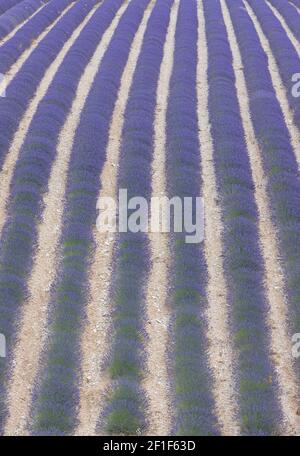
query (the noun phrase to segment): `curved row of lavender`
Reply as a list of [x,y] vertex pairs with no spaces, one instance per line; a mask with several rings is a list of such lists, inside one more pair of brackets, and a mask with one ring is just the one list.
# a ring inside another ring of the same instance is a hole
[[[38,87],[38,86],[46,71],[63,47],[66,41],[72,34],[95,4],[98,0],[79,0],[57,23],[54,28],[50,31],[34,50],[25,62],[10,84],[6,91],[6,97],[0,98],[0,168],[2,167],[4,159],[9,149],[10,144],[16,131],[27,108]],[[9,71],[10,65],[1,67],[1,61],[5,62],[5,56],[7,59],[7,54],[2,55],[2,48],[6,50],[6,45],[0,48],[0,72],[5,73]],[[62,0],[62,2],[67,2],[70,0]],[[12,55],[14,51],[11,49]]]
[[[268,0],[271,5],[281,14],[290,29],[299,41],[300,39],[300,25],[299,27],[300,19],[300,15],[292,5],[288,2],[282,2],[282,0]],[[293,45],[288,38],[285,32],[282,28],[278,20],[268,6],[269,5],[265,5],[266,9],[264,9],[266,13],[266,17],[269,16],[269,12],[275,20],[273,24],[277,27],[274,29],[272,29],[275,35],[278,39],[280,35],[284,34],[286,40],[287,38],[291,46]],[[283,54],[283,47],[281,51]]]
[[[88,268],[93,248],[93,232],[95,228],[97,199],[99,191],[101,172],[105,161],[110,123],[117,98],[121,79],[128,57],[131,45],[149,0],[133,0],[127,8],[120,21],[103,59],[81,114],[81,118],[76,133],[69,166],[65,199],[64,219],[60,250],[62,259],[52,293],[51,311],[49,317],[49,335],[32,405],[33,413],[32,433],[42,435],[64,435],[72,433],[77,421],[76,411],[78,406],[81,359],[80,345],[82,328],[85,317],[85,308],[88,297]],[[105,8],[111,8],[109,15],[111,19],[124,0],[105,1]],[[95,18],[92,29],[96,32],[105,16],[105,10],[102,8]],[[90,53],[91,43],[86,41]]]
[[242,2],[238,0],[233,4],[227,1],[241,53],[250,104],[250,111],[255,133],[260,145],[265,175],[267,176],[267,190],[270,200],[273,223],[277,230],[283,269],[286,273],[287,289],[289,296],[290,321],[295,330],[299,329],[300,320],[299,315],[299,302],[300,290],[299,286],[300,230],[300,189],[299,172],[293,149],[290,142],[290,138],[280,106],[273,87],[268,65],[267,57],[263,50],[252,22],[246,11],[241,8]]
[[[186,232],[172,234],[171,249],[171,288],[169,297],[172,313],[170,329],[172,342],[169,351],[170,376],[174,393],[174,403],[175,415],[173,433],[177,435],[214,435],[219,433],[214,407],[211,372],[208,367],[205,312],[207,303],[205,293],[207,274],[204,252],[204,244],[188,244],[185,240]],[[198,37],[197,4],[195,0],[180,3],[175,38],[174,64],[170,82],[170,88],[167,112],[167,144],[166,149],[167,183],[169,197],[200,197],[202,186],[200,169],[201,161],[199,150],[197,107],[197,41]]]
[[11,8],[12,8],[16,5],[20,3],[21,3],[22,0],[2,0],[0,6],[0,15],[1,15],[7,11]]
[[[6,416],[5,399],[5,392],[12,362],[12,354],[16,336],[21,306],[27,294],[27,280],[31,269],[33,252],[36,240],[38,219],[41,212],[43,194],[46,190],[52,162],[55,156],[57,139],[76,92],[76,83],[89,60],[92,48],[91,41],[96,46],[98,36],[95,31],[100,21],[98,20],[97,26],[92,27],[92,31],[87,30],[81,34],[79,44],[75,43],[57,73],[46,95],[40,104],[31,124],[21,149],[12,179],[10,200],[8,206],[8,217],[2,234],[0,254],[0,332],[5,334],[7,342],[7,358],[0,358],[0,393],[1,398],[0,427],[2,427]],[[94,6],[95,1],[83,0],[77,3],[76,8],[61,24],[55,32],[55,36],[48,42],[48,46],[58,50],[59,44],[63,45],[66,36],[72,32]],[[32,62],[28,62],[32,71],[38,72],[38,64],[42,56],[46,56],[44,45]],[[7,101],[19,100],[18,95],[23,93],[16,83],[17,93],[8,88]],[[99,27],[101,34],[116,12],[113,10],[104,21],[103,28]],[[26,72],[20,75],[26,80]],[[43,61],[56,57],[51,55]],[[28,86],[23,84],[24,90]],[[12,129],[18,127],[13,124]]]
[[[289,318],[292,332],[297,334],[300,330],[300,308],[299,304],[300,292],[300,173],[294,153],[290,143],[290,137],[278,101],[271,99],[267,101],[261,97],[261,101],[257,100],[254,108],[261,111],[252,118],[259,124],[257,134],[263,147],[266,170],[269,178],[269,190],[274,216],[274,222],[278,229],[283,265],[285,272],[287,290],[289,297]],[[288,95],[290,106],[293,112],[296,125],[300,128],[300,107],[299,98],[294,98],[291,93],[291,79],[294,73],[300,73],[300,60],[277,19],[268,7],[255,0],[249,1],[269,40],[279,67]],[[270,90],[269,98],[275,97],[273,89],[269,88],[270,76],[267,71],[262,73],[261,63],[259,73],[262,79],[265,73],[265,78],[261,82],[264,86],[264,90]],[[297,19],[300,27],[300,17],[296,11]],[[248,29],[253,28],[250,23]],[[260,54],[262,52],[257,43]],[[256,34],[253,40],[257,40]],[[269,30],[274,30],[270,34]]]
[[[295,97],[292,90],[295,83],[292,78],[294,74],[300,73],[300,59],[297,52],[282,26],[269,7],[265,4],[258,3],[254,1],[248,3],[250,3],[264,32],[268,39],[274,56],[278,66],[280,75],[283,81],[286,91],[290,107],[293,114],[294,121],[300,130],[300,106],[299,99]],[[288,26],[300,42],[300,15],[290,4],[284,4],[284,9],[281,2],[275,0],[270,1],[283,16]]]
[[4,74],[8,72],[12,65],[16,62],[23,52],[31,46],[33,41],[49,26],[60,16],[63,11],[73,0],[54,0],[47,5],[29,21],[9,40],[0,47],[0,71]]
[[223,225],[224,265],[227,284],[231,331],[236,362],[236,380],[238,391],[239,420],[242,435],[272,435],[276,433],[279,416],[279,407],[275,398],[275,384],[269,380],[275,376],[269,357],[269,348],[270,344],[268,327],[266,322],[268,305],[265,298],[264,277],[264,266],[260,248],[258,228],[258,212],[254,195],[254,187],[236,89],[232,55],[219,0],[204,0],[204,10],[208,51],[209,112],[214,151],[214,159]]
[[[144,432],[147,423],[145,394],[141,387],[141,380],[145,370],[144,358],[145,290],[146,281],[150,270],[148,236],[144,232],[131,233],[119,233],[115,256],[115,262],[112,298],[114,307],[113,318],[113,344],[109,361],[109,372],[112,383],[107,400],[107,406],[101,419],[105,431],[110,434],[138,434]],[[156,104],[156,93],[160,69],[173,0],[158,0],[151,14],[138,60],[125,112],[120,157],[118,187],[127,189],[128,197],[141,196],[149,200],[151,193],[151,164],[153,156],[154,124]]]
[[23,1],[4,13],[4,14],[0,16],[0,40],[4,39],[7,35],[11,32],[21,23],[27,19],[33,14],[42,6],[46,4],[48,0],[23,0]]
[[298,7],[300,8],[300,0],[290,0],[289,4],[290,3],[293,4]]

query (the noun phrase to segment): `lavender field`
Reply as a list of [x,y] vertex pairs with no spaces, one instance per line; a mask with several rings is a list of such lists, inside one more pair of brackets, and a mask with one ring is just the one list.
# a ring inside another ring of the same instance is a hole
[[[197,436],[253,436],[300,435],[300,0],[0,0],[0,435]],[[187,228],[163,233],[152,229],[101,231],[97,225],[101,199],[117,200],[120,189],[126,189],[128,199],[162,197],[185,199],[200,197],[204,205],[204,234],[200,242],[187,242]]]

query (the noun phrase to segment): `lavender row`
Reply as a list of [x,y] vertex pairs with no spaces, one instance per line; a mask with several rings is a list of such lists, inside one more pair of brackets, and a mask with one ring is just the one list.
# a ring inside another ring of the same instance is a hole
[[[55,285],[52,291],[52,304],[48,327],[50,335],[45,351],[32,406],[33,414],[32,433],[41,435],[52,434],[64,435],[72,432],[76,423],[76,413],[78,405],[81,361],[80,343],[82,327],[85,317],[85,307],[87,300],[89,263],[93,248],[93,231],[97,217],[96,208],[99,189],[99,180],[106,156],[109,128],[120,85],[121,78],[127,61],[131,45],[149,0],[132,0],[121,19],[105,54],[82,112],[80,123],[77,129],[69,166],[65,199],[63,230],[61,236],[61,261]],[[109,4],[116,9],[123,2],[110,0]]]
[[[293,75],[300,72],[300,60],[297,52],[280,23],[266,3],[262,2],[250,1],[249,3],[257,16],[264,33],[268,39],[278,66],[280,75],[283,81],[286,91],[290,107],[293,113],[294,121],[300,129],[300,106],[299,99],[294,97],[293,90],[293,86],[295,83],[293,80]],[[295,36],[300,40],[300,16],[297,12],[290,4],[285,4],[282,9],[282,3],[274,0],[270,1],[282,15]]]
[[[80,0],[61,18],[55,26],[40,43],[25,62],[21,69],[16,75],[6,90],[6,97],[0,99],[0,170],[2,167],[3,161],[9,149],[10,144],[22,118],[46,71],[63,47],[66,41],[70,38],[72,34],[95,4],[97,0]],[[0,49],[0,63],[1,61],[1,47]]]
[[[114,282],[112,296],[114,308],[113,319],[113,344],[109,361],[109,372],[112,383],[103,419],[104,423],[103,428],[109,434],[120,434],[133,435],[144,432],[147,425],[147,405],[144,392],[141,386],[141,381],[145,371],[144,345],[145,341],[145,286],[150,270],[148,237],[141,226],[141,231],[134,233],[120,233],[115,254]],[[157,87],[160,69],[173,0],[158,0],[150,17],[134,76],[125,113],[121,149],[118,182],[118,187],[127,189],[128,197],[141,196],[149,200],[151,193],[151,166],[153,155],[154,125]]]
[[47,0],[24,0],[14,7],[4,13],[0,18],[0,41],[4,38],[11,32],[22,22],[28,18],[36,11],[42,6],[46,4]]
[[1,15],[7,11],[11,8],[20,3],[21,3],[22,0],[2,0],[0,6],[0,15]]
[[242,435],[273,435],[277,432],[276,424],[278,420],[279,408],[275,398],[275,384],[269,380],[275,376],[270,360],[268,348],[270,344],[268,328],[266,321],[268,305],[266,301],[263,279],[264,275],[264,265],[260,249],[258,226],[258,212],[255,201],[254,187],[236,89],[232,55],[219,0],[204,0],[204,8],[208,49],[209,112],[213,142],[214,160],[223,226],[224,264],[230,313],[230,326],[236,358],[236,380],[238,391],[239,420]]
[[[0,425],[2,425],[6,414],[4,393],[9,375],[11,363],[12,352],[15,340],[20,308],[27,294],[27,281],[32,265],[32,254],[37,237],[37,225],[41,212],[43,194],[46,190],[52,163],[55,156],[57,142],[60,132],[75,96],[78,82],[96,47],[103,33],[113,18],[117,8],[110,6],[110,2],[106,2],[93,17],[83,30],[80,36],[71,48],[55,76],[46,95],[39,104],[38,109],[33,118],[20,152],[11,183],[11,195],[8,207],[8,215],[1,240],[0,261],[0,295],[1,333],[5,334],[8,347],[8,353],[6,358],[0,360],[0,380],[1,404]],[[81,12],[83,18],[94,5],[94,1],[83,0],[76,5],[83,10],[77,12],[76,21],[72,20],[67,24],[70,28],[75,26]],[[120,0],[113,4],[121,4]]]
[[[170,375],[173,383],[175,416],[173,431],[175,435],[215,435],[219,433],[214,407],[211,372],[208,366],[207,350],[205,310],[207,305],[205,290],[207,282],[207,271],[204,252],[204,244],[188,244],[185,240],[186,232],[172,234],[171,249],[171,284],[170,301],[172,312],[171,334],[172,340],[169,356]],[[169,197],[200,197],[202,189],[202,183],[200,169],[201,162],[198,132],[197,105],[197,43],[198,37],[197,4],[195,0],[180,3],[175,38],[174,64],[170,84],[169,100],[167,111],[167,142],[166,151],[167,181]]]
[[300,0],[290,0],[290,3],[293,4],[299,8],[300,8]]
[[[243,29],[244,34],[236,25],[237,31],[241,36],[240,40],[245,64],[252,72],[246,71],[247,82],[256,133],[262,147],[265,170],[268,177],[268,189],[272,205],[274,223],[278,230],[281,254],[286,275],[287,291],[289,295],[291,330],[298,333],[300,329],[300,308],[299,304],[300,292],[300,177],[298,165],[290,141],[290,135],[285,123],[284,118],[273,88],[271,78],[266,63],[266,56],[262,49],[252,23],[248,16],[242,18],[247,28]],[[261,3],[251,0],[250,3],[256,14],[269,39],[286,85],[288,85],[288,79],[292,77],[293,71],[299,71],[300,61],[292,46],[287,43],[285,32],[277,33],[281,26],[268,7],[262,8]],[[292,97],[288,97],[294,111],[296,124],[300,127],[300,103]],[[249,44],[257,53],[256,57],[246,62],[245,49],[249,49]],[[278,37],[284,52],[280,51],[274,41],[278,42]],[[270,34],[268,30],[275,27],[276,33]],[[258,64],[261,72],[254,71]],[[288,72],[284,75],[284,66]]]
[[[278,10],[278,12],[282,15],[290,29],[296,37],[299,42],[300,40],[300,15],[292,5],[288,2],[283,2],[279,0],[268,0],[270,4]],[[275,35],[280,35],[283,33],[286,37],[286,34],[279,24],[278,20],[274,22],[274,26],[276,22],[276,28],[272,30]],[[265,4],[267,13],[273,14],[267,5]]]
[[29,21],[9,40],[0,47],[0,72],[4,74],[9,71],[10,67],[15,63],[25,50],[31,46],[34,39],[35,39],[52,23],[60,16],[63,11],[73,0],[54,0],[48,4]]

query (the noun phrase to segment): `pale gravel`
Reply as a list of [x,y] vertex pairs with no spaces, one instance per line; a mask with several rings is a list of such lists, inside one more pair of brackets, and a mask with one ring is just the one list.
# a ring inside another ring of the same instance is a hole
[[[144,388],[149,400],[149,426],[147,434],[152,436],[167,435],[171,432],[171,421],[172,415],[171,410],[170,387],[167,368],[168,331],[171,311],[167,303],[169,288],[168,284],[170,264],[169,237],[168,233],[161,233],[149,232],[151,252],[151,269],[147,286],[146,305],[148,322],[146,330],[148,336],[147,353],[147,375],[143,383]],[[168,102],[170,80],[173,68],[176,24],[178,15],[179,1],[177,0],[173,4],[164,48],[164,52],[157,89],[156,109],[154,127],[154,147],[152,167],[152,197],[166,196],[167,192],[166,185],[166,117]]]
[[263,31],[261,26],[255,14],[250,5],[247,1],[243,0],[246,9],[252,21],[260,41],[262,47],[266,55],[267,55],[269,71],[271,76],[273,86],[284,117],[285,123],[290,135],[291,142],[298,165],[300,169],[300,132],[293,122],[293,113],[290,108],[285,87],[280,75],[279,69],[274,56],[269,42]]
[[[48,190],[44,197],[44,208],[41,221],[38,227],[38,238],[33,267],[28,283],[29,299],[23,303],[21,324],[14,356],[15,363],[11,378],[8,397],[9,417],[5,427],[5,435],[26,434],[26,422],[28,417],[31,395],[34,382],[38,369],[40,356],[46,333],[47,314],[50,298],[50,288],[54,281],[57,267],[57,252],[62,223],[63,207],[69,161],[71,155],[75,132],[80,120],[80,115],[101,62],[118,22],[116,17],[104,34],[91,60],[87,66],[79,82],[74,100],[66,121],[60,133],[56,153],[49,180]],[[99,7],[97,4],[89,13],[67,42],[47,72],[37,92],[37,97],[40,101],[46,93],[50,83],[53,79],[64,58],[86,25]],[[32,118],[33,112],[26,115]]]
[[[38,246],[29,283],[30,297],[23,305],[21,325],[14,356],[14,366],[8,395],[9,417],[5,427],[5,435],[25,435],[33,383],[38,369],[39,359],[46,333],[46,318],[49,302],[49,289],[55,278],[59,237],[62,226],[62,210],[68,165],[75,132],[83,106],[100,63],[114,31],[128,4],[126,0],[102,40],[80,81],[72,109],[61,133],[55,161],[51,173],[48,191],[44,199],[45,207],[39,229]],[[199,5],[198,76],[198,109],[202,163],[203,195],[205,202],[205,254],[208,267],[208,302],[207,315],[210,365],[213,373],[213,391],[218,419],[223,435],[238,435],[240,431],[237,421],[236,386],[234,380],[234,358],[228,320],[227,289],[223,266],[222,221],[217,202],[218,198],[208,111],[207,50],[202,0],[197,0]],[[249,112],[249,102],[240,53],[225,0],[220,0],[233,56],[236,84],[255,188],[255,197],[259,213],[259,231],[265,266],[265,286],[269,305],[268,320],[271,336],[270,353],[277,373],[281,405],[284,417],[283,435],[300,435],[300,417],[296,414],[298,407],[297,384],[291,351],[291,340],[287,326],[288,317],[283,274],[280,265],[276,231],[272,223],[260,149],[256,139]],[[75,435],[95,435],[97,422],[109,382],[103,363],[111,342],[110,330],[112,322],[109,288],[112,276],[112,260],[115,234],[100,233],[94,228],[94,238],[97,246],[90,271],[90,297],[87,307],[87,321],[82,334],[82,382],[80,386],[79,422]],[[151,251],[151,267],[146,296],[148,321],[147,372],[143,385],[149,399],[149,424],[148,435],[169,435],[172,419],[166,357],[170,311],[167,303],[170,254],[167,234],[150,233]],[[100,196],[116,196],[119,156],[125,108],[148,20],[154,5],[154,0],[148,6],[133,43],[123,75],[110,129],[106,160],[100,180]],[[159,80],[155,124],[155,143],[152,184],[153,196],[164,195],[166,191],[165,165],[166,115],[169,82],[173,63],[174,37],[179,1],[174,0]],[[40,102],[45,95],[63,59],[85,24],[94,12],[97,5],[73,34],[47,71],[21,122],[5,160],[0,176],[0,235],[6,219],[6,206],[15,165],[32,119]],[[245,1],[245,6],[254,24],[268,58],[273,84],[289,130],[295,154],[300,167],[300,133],[294,124],[286,93],[270,46],[249,4]],[[59,20],[75,4],[70,4],[53,24],[47,28],[11,68],[7,75],[6,85],[10,84],[34,49]],[[300,56],[300,45],[279,13],[267,2]],[[39,10],[0,42],[0,46],[36,14]]]
[[259,214],[259,234],[265,269],[264,281],[268,303],[268,313],[267,320],[271,336],[271,344],[269,352],[276,371],[279,388],[279,398],[284,418],[282,434],[293,435],[299,435],[300,427],[300,417],[296,415],[298,402],[297,393],[297,381],[293,367],[292,344],[288,329],[288,313],[284,285],[284,278],[281,266],[275,227],[272,222],[269,199],[267,193],[267,178],[263,171],[262,153],[256,138],[250,114],[250,108],[245,76],[243,70],[242,60],[229,11],[224,0],[220,0],[228,35],[233,55],[233,62],[236,79],[236,86],[250,162],[255,189],[255,198]]
[[279,21],[284,31],[286,32],[287,36],[291,42],[295,49],[299,57],[300,57],[300,44],[299,42],[289,27],[285,19],[275,7],[267,0],[265,0],[267,4],[275,16]]
[[198,0],[199,33],[198,42],[198,80],[197,84],[198,98],[199,133],[202,169],[203,189],[203,194],[205,209],[205,227],[204,240],[205,254],[208,271],[208,283],[207,287],[208,307],[206,312],[208,325],[208,354],[214,383],[211,389],[215,398],[217,417],[223,435],[237,435],[239,431],[239,425],[236,420],[237,410],[236,397],[235,393],[236,389],[233,372],[234,368],[234,360],[232,343],[229,325],[229,308],[227,300],[227,286],[224,273],[222,235],[223,229],[220,210],[217,203],[218,198],[214,165],[213,144],[211,134],[208,110],[208,94],[209,90],[207,77],[208,59],[207,43],[205,31],[205,21],[202,0]]
[[[105,394],[109,384],[109,380],[104,363],[111,344],[112,306],[109,300],[110,285],[112,273],[113,250],[115,239],[115,233],[100,233],[95,226],[93,235],[96,247],[89,273],[90,297],[86,308],[87,316],[87,321],[83,329],[81,346],[82,354],[82,382],[80,386],[79,422],[75,435],[97,435],[97,422],[105,401]],[[118,96],[114,110],[110,128],[106,160],[99,181],[100,192],[99,197],[110,197],[117,198],[117,179],[120,149],[125,110],[137,62],[141,49],[148,21],[155,3],[151,1],[145,11],[140,25],[133,41],[128,59],[121,80]]]
[[294,7],[299,14],[300,14],[300,8],[295,5],[294,3],[290,2],[288,2],[290,5]]
[[67,6],[58,18],[40,34],[38,38],[32,41],[31,45],[24,51],[18,59],[9,69],[5,74],[5,77],[0,85],[0,93],[7,89],[10,84],[22,67],[25,62],[30,56],[40,43],[46,36],[56,25],[60,20],[74,5],[72,2],[71,4]]
[[2,39],[0,41],[0,47],[8,41],[25,25],[36,15],[46,6],[46,3],[44,3],[30,16],[18,25],[7,35]]
[[[11,183],[16,163],[19,157],[21,147],[24,141],[33,117],[37,110],[39,104],[41,100],[45,95],[66,53],[64,46],[57,58],[49,67],[39,85],[19,125],[3,163],[2,170],[0,170],[0,237],[6,220],[6,208],[9,196]],[[64,11],[60,17],[49,27],[43,32],[21,56],[5,76],[4,84],[7,89],[15,77],[22,69],[23,65],[40,43],[55,26],[65,13],[74,5],[70,4]],[[4,87],[0,85],[0,94]],[[66,46],[67,51],[70,48]]]

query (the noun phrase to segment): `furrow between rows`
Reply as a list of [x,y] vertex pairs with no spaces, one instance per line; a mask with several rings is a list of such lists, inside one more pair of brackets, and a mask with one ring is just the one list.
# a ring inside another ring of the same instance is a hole
[[299,15],[296,10],[289,5],[284,4],[279,0],[265,0],[267,5],[270,9],[280,24],[282,28],[286,34],[288,39],[289,39],[299,55],[300,43],[300,28],[299,30],[300,19]]
[[[111,40],[84,105],[74,140],[68,168],[62,229],[59,249],[60,257],[56,280],[52,288],[48,326],[49,330],[32,402],[32,417],[30,429],[32,433],[42,435],[55,433],[60,435],[73,434],[78,424],[78,416],[80,400],[80,382],[82,375],[82,360],[81,334],[86,316],[86,307],[89,294],[88,273],[93,247],[93,226],[96,221],[96,207],[99,188],[99,179],[105,161],[109,127],[118,93],[122,74],[127,61],[130,48],[145,9],[149,0],[135,0],[130,2],[120,19],[118,26]],[[122,43],[122,49],[120,53],[120,43]],[[114,2],[115,7],[119,2]]]
[[[19,24],[15,25],[11,24],[11,29],[8,33],[6,26],[5,28],[3,24],[4,20],[8,21],[10,17],[4,18],[3,15],[0,21],[0,46],[1,46],[11,39],[18,31],[35,17],[46,5],[42,0],[36,1],[36,3],[41,5],[33,12],[33,13],[24,19]],[[23,8],[26,9],[26,5],[28,4],[29,5],[34,2],[29,0],[25,0]],[[15,22],[15,19],[14,21],[11,22]]]
[[[6,142],[9,144],[7,151],[1,149],[0,156],[5,154],[5,158],[0,173],[0,237],[2,234],[2,230],[6,221],[7,207],[11,183],[15,166],[19,156],[20,150],[25,138],[32,119],[37,110],[39,104],[46,93],[55,75],[71,45],[71,41],[65,44],[55,60],[49,66],[37,87],[35,94],[26,107],[20,120],[16,125],[17,130],[14,134],[10,143],[10,137],[8,137]],[[54,22],[50,27],[45,30],[32,48],[29,49],[25,57],[26,50],[21,58],[9,71],[10,76],[5,78],[5,83],[8,103],[10,103],[10,89],[12,84],[14,91],[18,92],[18,85],[22,80],[22,71],[24,62],[31,63],[30,55],[43,40],[47,35],[56,25],[68,11],[72,5],[69,5],[66,9]],[[13,82],[17,75],[20,75],[14,87]],[[79,27],[79,34],[81,29]],[[8,115],[10,110],[8,109]]]
[[267,306],[263,284],[263,265],[259,247],[258,224],[258,213],[254,197],[253,184],[236,90],[232,54],[219,0],[204,0],[205,19],[207,28],[208,56],[209,112],[214,150],[214,161],[219,197],[219,204],[223,223],[222,238],[224,253],[224,270],[228,288],[227,301],[230,310],[229,315],[230,330],[234,351],[234,376],[236,388],[235,395],[238,402],[238,413],[236,417],[240,425],[240,434],[245,435],[273,435],[276,431],[276,419],[278,411],[274,386],[270,380],[273,371],[268,352],[268,335],[266,322]]
[[[297,433],[299,422],[297,411],[298,394],[294,374],[295,366],[292,359],[292,340],[290,332],[290,322],[295,318],[293,301],[297,294],[297,263],[299,254],[297,241],[299,220],[298,212],[299,186],[299,171],[290,138],[276,90],[273,86],[273,80],[270,71],[268,59],[252,19],[249,15],[247,9],[243,8],[244,2],[240,2],[235,5],[228,4],[243,63],[244,73],[247,87],[250,112],[256,139],[260,148],[266,188],[269,201],[269,209],[276,238],[280,264],[284,275],[284,293],[287,298],[276,310],[281,310],[281,318],[288,318],[288,322],[283,327],[283,350],[279,348],[280,358],[273,352],[272,361],[276,368],[284,369],[284,356],[287,360],[287,374],[290,378],[289,382],[288,395],[283,401],[284,411],[285,429],[292,433]],[[273,326],[270,331],[274,335],[277,326]],[[263,6],[267,7],[266,4],[256,3],[257,7]],[[296,286],[292,289],[293,279]],[[283,399],[282,392],[278,398]],[[292,281],[288,276],[292,273]],[[280,383],[284,380],[279,378]],[[261,69],[257,73],[257,68]]]
[[224,0],[221,0],[225,20],[233,54],[237,90],[243,124],[247,145],[252,174],[255,187],[255,198],[259,213],[259,233],[265,268],[265,287],[268,299],[268,324],[271,334],[271,343],[269,348],[277,375],[281,406],[283,414],[284,433],[294,434],[297,432],[294,421],[295,411],[295,404],[296,380],[291,355],[289,335],[287,325],[287,310],[285,291],[285,286],[278,247],[278,242],[271,214],[266,182],[267,177],[264,172],[260,146],[255,134],[251,118],[251,113],[242,59],[230,14]]
[[300,130],[293,124],[293,113],[289,105],[286,90],[283,84],[283,82],[280,76],[280,71],[268,40],[251,6],[251,3],[245,0],[244,4],[259,37],[262,47],[267,57],[269,70],[272,79],[272,83],[285,120],[285,123],[290,135],[292,147],[297,160],[298,166],[300,169]]
[[290,5],[293,6],[300,15],[300,1],[298,0],[292,0],[288,3],[292,4]]
[[[155,233],[150,230],[151,270],[148,278],[146,299],[147,319],[146,332],[148,336],[147,347],[147,375],[143,383],[147,395],[149,399],[149,420],[148,435],[168,435],[171,429],[172,416],[170,402],[170,385],[167,368],[167,356],[169,337],[168,331],[170,319],[170,309],[168,304],[170,252],[169,247],[169,235],[165,233]],[[165,154],[166,140],[166,118],[170,80],[173,67],[176,25],[178,13],[179,1],[177,0],[172,7],[169,25],[164,48],[164,52],[157,89],[156,110],[154,124],[154,143],[152,167],[152,197],[166,196],[166,158]],[[151,217],[156,215],[151,212]]]
[[[13,349],[17,340],[22,304],[28,295],[27,279],[32,267],[34,243],[36,239],[36,225],[41,212],[42,194],[46,189],[52,161],[56,151],[55,135],[63,125],[62,121],[67,112],[60,109],[61,105],[57,105],[56,116],[51,113],[51,109],[56,106],[55,95],[55,89],[51,83],[75,39],[79,37],[86,22],[90,17],[85,21],[90,12],[94,11],[95,2],[88,3],[84,0],[78,2],[70,12],[62,18],[60,25],[64,28],[59,31],[64,37],[63,42],[59,40],[60,33],[55,35],[58,42],[52,37],[43,44],[52,45],[53,53],[50,57],[44,53],[44,59],[38,54],[38,61],[42,70],[45,63],[52,59],[53,63],[52,72],[47,72],[47,79],[42,81],[45,92],[37,93],[38,103],[35,112],[29,113],[29,121],[26,133],[19,144],[20,148],[17,152],[18,156],[11,164],[12,168],[8,170],[8,174],[11,179],[6,184],[6,194],[2,194],[7,200],[7,214],[2,234],[1,251],[0,295],[1,315],[1,331],[7,338],[8,353],[6,359],[1,359],[1,390],[6,392],[8,377],[13,367]],[[26,80],[26,74],[22,71],[16,82],[11,82],[5,102],[13,104],[14,96],[14,91],[19,89],[19,95],[22,96],[22,78]],[[7,409],[6,394],[2,393],[1,398],[1,427],[6,419]],[[63,96],[67,99],[66,108],[73,96],[73,90],[71,85],[69,91]],[[60,81],[59,87],[61,91],[63,87]],[[25,89],[25,100],[28,95]]]
[[[124,229],[119,233],[115,252],[114,277],[112,291],[113,318],[112,325],[113,340],[108,365],[110,384],[105,409],[101,417],[100,430],[109,434],[121,433],[128,434],[140,434],[147,430],[148,403],[142,381],[145,375],[145,346],[147,341],[145,331],[145,316],[146,306],[145,299],[147,278],[149,273],[149,244],[143,219],[140,232],[129,232]],[[153,155],[153,143],[156,96],[159,71],[163,55],[163,49],[168,26],[172,0],[164,1],[158,0],[151,15],[136,68],[124,115],[125,119],[122,135],[118,181],[118,188],[126,190],[128,199],[138,195],[149,200],[151,192],[151,166]],[[122,207],[123,213],[126,208]]]
[[[58,143],[56,147],[56,156],[52,167],[48,185],[48,190],[43,199],[44,208],[38,228],[37,242],[34,263],[28,283],[29,298],[23,306],[23,317],[18,336],[18,344],[14,353],[15,366],[10,383],[10,402],[11,406],[9,410],[10,417],[6,425],[5,433],[10,435],[17,431],[20,435],[24,434],[32,391],[32,386],[37,372],[42,346],[41,341],[45,339],[45,334],[50,295],[50,291],[54,281],[57,264],[57,251],[62,224],[63,207],[67,173],[75,132],[80,120],[81,112],[97,72],[112,36],[118,24],[119,18],[117,15],[101,37],[100,18],[103,14],[102,9],[90,12],[69,44],[68,49],[63,49],[63,58],[57,70],[67,73],[72,70],[71,64],[63,61],[69,51],[74,54],[84,47],[84,35],[94,33],[94,43],[86,40],[88,51],[84,61],[79,62],[75,60],[70,63],[75,64],[83,70],[83,62],[87,65],[80,79],[74,100],[67,119],[59,135]],[[73,85],[75,81],[75,74],[72,73]],[[93,56],[91,56],[92,50],[97,45]],[[89,29],[83,31],[87,23]],[[56,82],[54,73],[54,85]],[[78,37],[79,42],[75,43]]]
[[208,270],[208,283],[207,287],[208,301],[208,307],[207,312],[210,365],[214,375],[214,385],[213,392],[218,413],[218,417],[223,435],[235,435],[239,433],[238,425],[235,420],[236,412],[236,405],[234,397],[233,362],[233,350],[229,328],[229,311],[227,303],[227,286],[224,274],[222,238],[222,223],[220,211],[218,204],[218,197],[213,154],[213,142],[211,134],[211,129],[208,111],[208,83],[207,74],[208,66],[207,43],[205,28],[205,21],[203,9],[203,2],[199,1],[198,11],[199,19],[198,52],[198,79],[197,83],[198,101],[199,137],[201,148],[201,154],[203,189],[203,195],[205,206],[205,252]]
[[[26,32],[26,26],[21,30],[19,32],[18,36],[15,35],[13,39],[3,45],[0,49],[0,53],[1,61],[0,65],[1,71],[5,76],[0,87],[0,91],[8,90],[10,85],[22,68],[24,64],[43,40],[48,35],[50,31],[54,29],[57,24],[62,18],[74,5],[67,0],[64,4],[68,4],[56,18],[57,14],[54,14],[55,19],[52,24],[46,27],[38,37],[34,34],[29,37],[30,46],[27,40],[24,40]],[[23,50],[24,46],[24,41],[28,45],[27,49]],[[45,9],[39,13],[44,15]],[[61,11],[59,7],[57,11]],[[14,50],[14,45],[15,47],[15,53]]]
[[0,16],[10,9],[12,8],[19,3],[21,3],[22,0],[2,0],[0,7]]
[[[201,174],[201,160],[198,130],[197,72],[198,66],[198,30],[197,1],[180,2],[175,38],[174,61],[170,84],[167,113],[166,148],[166,164],[167,196],[181,201],[185,216],[189,216],[192,209],[187,207],[187,202],[197,208],[197,231],[194,238],[189,238],[187,221],[178,228],[178,224],[184,218],[176,208],[171,218],[172,227],[170,239],[171,262],[169,276],[170,288],[168,301],[171,309],[169,357],[168,365],[173,399],[174,416],[172,425],[172,435],[214,435],[220,432],[215,407],[212,369],[209,363],[206,314],[207,306],[206,286],[207,282],[207,268],[202,237],[203,213],[200,197],[203,193]],[[176,215],[177,230],[173,229]]]
[[[105,362],[111,341],[110,330],[112,319],[112,309],[110,303],[110,287],[112,276],[113,251],[115,240],[115,233],[101,233],[94,227],[93,234],[95,249],[89,273],[90,294],[86,309],[87,317],[81,337],[82,363],[82,376],[80,388],[79,421],[76,435],[95,435],[99,414],[103,403],[108,382],[108,377],[105,371]],[[115,106],[109,131],[109,137],[106,149],[106,160],[101,173],[99,199],[108,197],[117,199],[117,175],[119,167],[119,158],[125,111],[128,97],[147,26],[154,5],[153,1],[148,6],[144,13],[141,23],[135,35],[121,81],[117,100]]]

